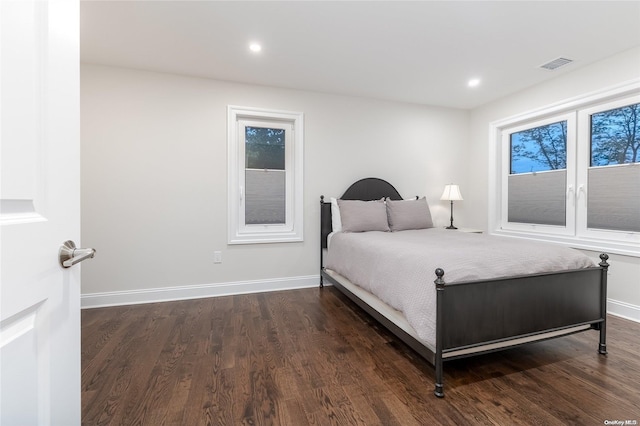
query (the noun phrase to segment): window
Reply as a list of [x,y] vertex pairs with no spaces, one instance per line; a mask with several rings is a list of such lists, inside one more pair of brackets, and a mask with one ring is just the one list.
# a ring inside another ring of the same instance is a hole
[[585,97],[492,124],[490,128],[496,144],[492,149],[491,165],[495,171],[490,185],[496,189],[490,196],[490,227],[492,233],[563,242],[576,247],[640,256],[640,136],[640,83],[635,83]]
[[584,229],[584,234],[597,238],[605,238],[609,234],[620,237],[630,233],[640,236],[640,159],[638,153],[640,146],[640,95],[633,99],[624,99],[584,109],[579,112],[580,145],[585,149],[579,153],[580,162],[584,164],[579,176],[580,183],[578,195],[578,203],[582,208],[579,217],[579,227]]
[[229,244],[236,244],[302,241],[303,233],[302,219],[303,125],[303,114],[298,113],[229,106],[228,111],[229,200]]
[[530,127],[504,134],[510,138],[510,172],[507,179],[508,194],[507,215],[509,223],[527,223],[557,226],[566,226],[566,205],[565,201],[567,168],[567,120]]

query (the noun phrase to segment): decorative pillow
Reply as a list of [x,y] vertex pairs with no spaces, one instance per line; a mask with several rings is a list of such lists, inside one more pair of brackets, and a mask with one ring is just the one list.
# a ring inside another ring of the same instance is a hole
[[351,200],[344,200],[338,199],[337,202],[339,206],[343,232],[389,231],[385,204],[384,200],[367,201]]
[[332,224],[332,232],[340,232],[342,229],[342,225],[339,206],[338,207],[337,199],[331,196],[330,200],[331,204]]
[[433,224],[428,204],[425,196],[417,200],[413,199],[396,201],[390,200],[386,200],[386,206],[389,225],[392,232],[406,230],[432,228]]

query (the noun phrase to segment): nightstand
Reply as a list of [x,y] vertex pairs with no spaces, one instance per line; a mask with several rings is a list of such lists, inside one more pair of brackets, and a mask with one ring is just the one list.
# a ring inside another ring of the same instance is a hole
[[458,228],[457,231],[460,232],[471,233],[475,233],[482,234],[483,232],[483,230],[471,228]]

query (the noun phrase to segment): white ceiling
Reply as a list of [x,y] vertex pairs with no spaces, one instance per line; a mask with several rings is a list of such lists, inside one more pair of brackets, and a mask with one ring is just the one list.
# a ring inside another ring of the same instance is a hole
[[[85,62],[188,75],[237,82],[460,108],[472,108],[640,45],[640,1],[300,1],[294,2],[256,1],[82,1],[81,6],[81,59]],[[559,57],[571,58],[574,62],[555,71],[543,70],[539,66]],[[264,49],[258,54],[250,53],[248,46],[250,41],[259,41]],[[473,90],[465,84],[473,77],[481,78],[482,84]]]

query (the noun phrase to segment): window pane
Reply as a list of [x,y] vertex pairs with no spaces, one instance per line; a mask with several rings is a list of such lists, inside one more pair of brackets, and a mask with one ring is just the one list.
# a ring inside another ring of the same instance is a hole
[[591,166],[600,166],[631,163],[638,162],[638,151],[640,147],[640,104],[635,104],[602,112],[591,115]]
[[566,165],[567,121],[561,121],[512,133],[510,137],[510,174],[508,178],[508,221],[515,223],[526,223],[559,226],[566,226]]
[[262,127],[255,127],[245,126],[245,224],[249,225],[264,224],[284,224],[286,220],[285,152],[285,129]]
[[605,166],[613,164],[638,163],[638,150],[640,146],[640,104],[634,104],[591,115],[591,166]]
[[511,134],[510,138],[511,174],[515,174],[544,171],[566,169],[566,154],[567,122],[563,121],[516,132]]
[[587,228],[640,232],[640,167],[630,165],[639,162],[638,151],[640,147],[640,104],[633,104],[597,113],[591,115],[591,150],[590,167],[588,171],[588,187]]
[[246,126],[245,129],[245,146],[246,160],[245,164],[247,169],[260,169],[285,170],[285,129],[280,129],[253,127]]

